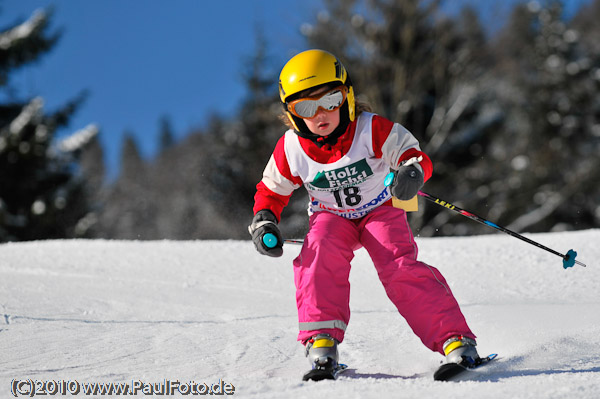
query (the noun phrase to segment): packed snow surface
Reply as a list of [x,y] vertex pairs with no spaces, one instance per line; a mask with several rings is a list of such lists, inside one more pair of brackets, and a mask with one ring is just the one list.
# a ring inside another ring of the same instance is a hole
[[446,277],[478,339],[479,354],[499,353],[499,360],[469,375],[468,382],[434,382],[431,375],[443,357],[425,348],[387,298],[366,251],[359,249],[353,262],[351,303],[352,317],[344,341],[340,346],[341,359],[350,369],[336,381],[302,382],[301,375],[309,369],[300,344],[296,342],[297,327],[292,262],[300,247],[287,244],[282,258],[267,258],[256,253],[250,241],[163,241],[139,242],[84,240],[0,244],[0,398],[11,397],[15,381],[140,382],[147,384],[173,381],[228,385],[234,397],[265,398],[563,398],[599,398],[600,379],[600,229],[565,233],[532,234],[527,236],[564,254],[573,247],[586,268],[579,266],[563,270],[561,258],[503,234],[450,238],[418,238],[421,260],[437,267]]

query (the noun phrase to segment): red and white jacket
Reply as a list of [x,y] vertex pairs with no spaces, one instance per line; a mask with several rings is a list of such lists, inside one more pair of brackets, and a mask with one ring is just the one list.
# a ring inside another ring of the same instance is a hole
[[430,158],[420,150],[418,141],[407,129],[376,114],[364,112],[354,121],[350,123],[346,131],[333,146],[325,145],[320,148],[312,141],[298,136],[293,130],[289,130],[280,138],[264,171],[262,180],[257,186],[255,198],[254,213],[264,209],[270,209],[280,221],[282,210],[288,203],[293,191],[303,185],[307,189],[310,199],[308,206],[309,215],[318,211],[328,211],[350,219],[356,219],[364,216],[370,211],[378,206],[391,204],[391,195],[389,189],[384,184],[384,179],[391,169],[397,169],[401,163],[415,157],[423,157],[419,163],[423,171],[425,182],[431,177],[433,168]]

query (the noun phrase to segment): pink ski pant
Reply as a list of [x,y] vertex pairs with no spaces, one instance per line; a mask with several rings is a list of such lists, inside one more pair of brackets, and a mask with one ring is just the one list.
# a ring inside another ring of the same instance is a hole
[[349,298],[350,292],[349,276],[354,250],[364,247],[370,255],[387,295],[415,333],[430,350],[443,353],[442,346],[447,339],[458,334],[475,338],[467,324],[458,304],[444,278],[437,269],[417,260],[418,250],[404,211],[390,206],[380,206],[361,219],[350,220],[326,211],[317,212],[310,217],[309,230],[300,253],[294,261],[294,272],[299,324],[298,340],[304,342],[319,333],[328,333],[339,341],[343,341],[345,330],[350,318]]

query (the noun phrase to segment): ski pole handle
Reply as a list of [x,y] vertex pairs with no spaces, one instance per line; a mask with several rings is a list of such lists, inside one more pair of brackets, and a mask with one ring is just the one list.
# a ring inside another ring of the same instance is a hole
[[263,236],[262,240],[265,246],[269,248],[273,248],[277,246],[278,240],[276,236],[272,233],[268,233]]
[[388,187],[393,183],[394,179],[394,172],[391,172],[387,174],[384,180],[384,184],[387,188]]

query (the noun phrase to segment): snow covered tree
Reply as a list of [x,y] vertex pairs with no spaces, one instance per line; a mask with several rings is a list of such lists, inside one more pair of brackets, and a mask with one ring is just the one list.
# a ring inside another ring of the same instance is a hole
[[[38,97],[25,101],[16,100],[0,105],[0,241],[27,240],[78,236],[77,223],[88,214],[87,194],[85,185],[76,168],[80,149],[97,133],[97,129],[84,140],[78,133],[72,139],[56,146],[53,139],[57,129],[66,126],[69,118],[83,102],[85,95],[81,95],[57,111],[50,114],[43,113],[44,100]],[[48,33],[48,14],[38,11],[28,20],[0,32],[0,88],[12,98],[9,75],[13,71],[38,59],[53,47],[60,35]]]

